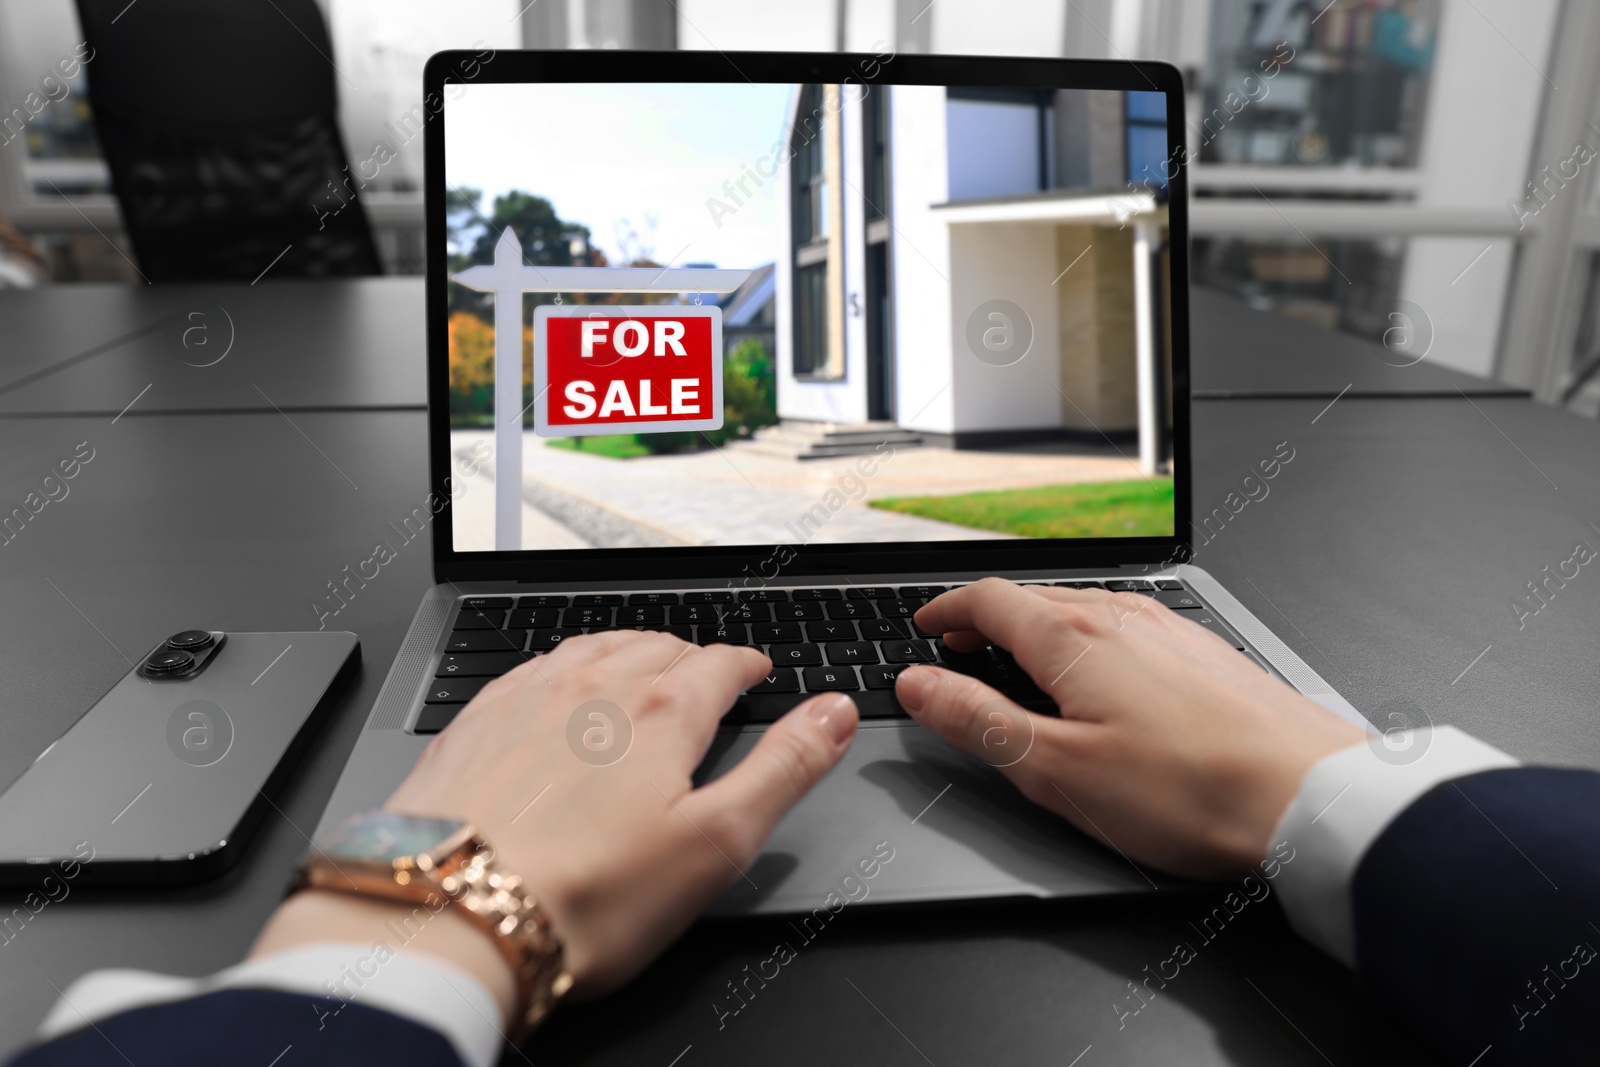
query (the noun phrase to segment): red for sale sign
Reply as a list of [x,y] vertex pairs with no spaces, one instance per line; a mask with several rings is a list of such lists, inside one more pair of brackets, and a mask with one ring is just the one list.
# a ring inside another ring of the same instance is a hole
[[612,433],[718,429],[723,425],[721,308],[713,306],[659,305],[633,306],[589,305],[542,305],[535,309],[533,332],[535,433],[549,437],[582,436]]

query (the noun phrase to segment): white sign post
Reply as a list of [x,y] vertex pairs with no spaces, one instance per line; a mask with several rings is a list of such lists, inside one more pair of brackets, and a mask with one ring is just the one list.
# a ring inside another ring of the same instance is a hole
[[523,407],[522,402],[522,294],[527,293],[730,293],[750,276],[751,271],[692,268],[543,267],[523,264],[520,240],[508,226],[496,244],[494,264],[473,266],[453,276],[454,281],[476,291],[495,294],[494,420],[495,550],[521,550]]

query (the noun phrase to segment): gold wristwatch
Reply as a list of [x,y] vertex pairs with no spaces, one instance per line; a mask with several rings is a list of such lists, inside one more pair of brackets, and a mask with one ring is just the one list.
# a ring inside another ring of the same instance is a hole
[[525,889],[521,878],[496,862],[494,851],[471,824],[452,819],[378,810],[354,815],[315,847],[302,866],[295,888],[311,888],[424,905],[432,915],[449,903],[494,941],[516,976],[518,996],[512,1040],[517,1040],[537,1025],[572,985],[572,976],[565,970],[563,948],[534,896]]

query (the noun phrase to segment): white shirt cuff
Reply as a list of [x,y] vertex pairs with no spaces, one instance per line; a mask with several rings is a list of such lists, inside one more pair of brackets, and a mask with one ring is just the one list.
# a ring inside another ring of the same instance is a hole
[[389,1012],[445,1035],[468,1067],[490,1067],[498,1060],[502,1038],[497,1022],[499,1009],[487,989],[473,977],[440,958],[420,951],[377,953],[374,946],[330,942],[314,944],[247,961],[205,978],[182,978],[133,969],[106,969],[88,973],[72,983],[62,994],[39,1028],[39,1040],[48,1040],[116,1014],[143,1007],[197,997],[222,989],[243,988],[321,995],[327,1002],[322,1025],[336,1025],[335,1016],[350,1002]]
[[1299,934],[1353,968],[1355,963],[1351,884],[1362,857],[1387,826],[1417,799],[1439,784],[1486,770],[1518,766],[1517,760],[1453,727],[1443,726],[1370,735],[1368,744],[1355,745],[1328,755],[1311,768],[1275,830],[1274,846],[1285,841],[1293,848],[1292,861],[1281,865],[1278,887],[1287,918]]

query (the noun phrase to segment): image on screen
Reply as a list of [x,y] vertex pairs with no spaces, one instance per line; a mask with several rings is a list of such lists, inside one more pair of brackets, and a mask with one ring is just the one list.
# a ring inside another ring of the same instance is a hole
[[458,552],[1174,536],[1165,96],[1155,92],[887,85],[881,84],[471,84],[445,105],[452,540]]

